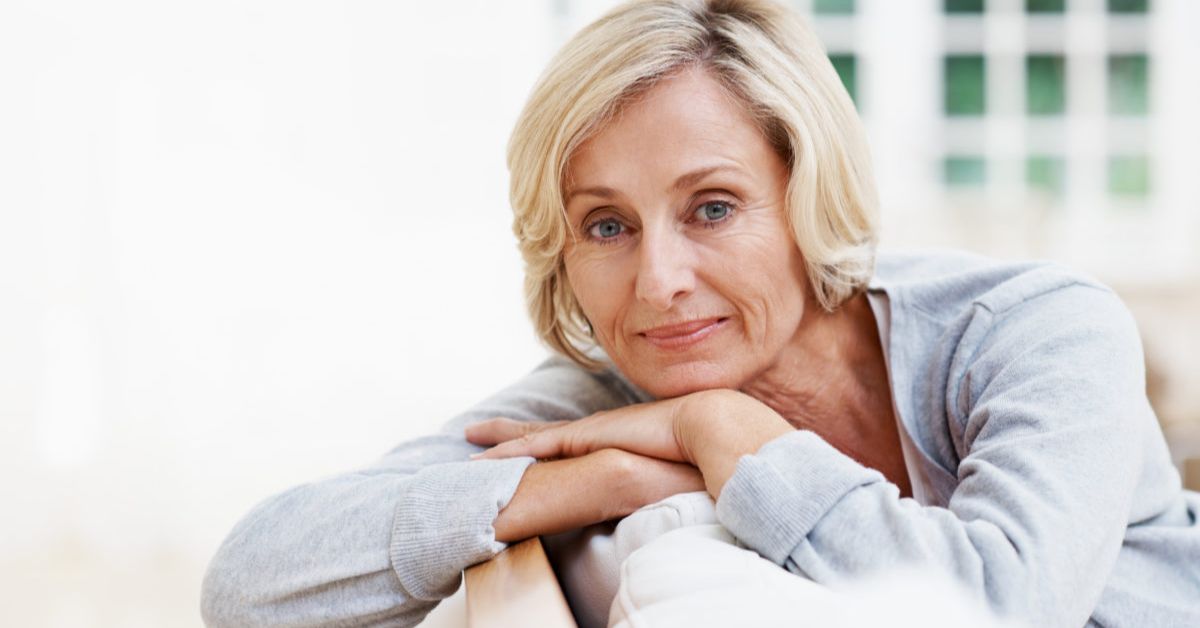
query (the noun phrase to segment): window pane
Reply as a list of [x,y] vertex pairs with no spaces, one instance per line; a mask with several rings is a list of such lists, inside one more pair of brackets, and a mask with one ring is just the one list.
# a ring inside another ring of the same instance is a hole
[[964,156],[952,156],[945,158],[943,165],[945,183],[951,187],[982,187],[986,181],[986,163],[982,157]]
[[1110,113],[1129,115],[1146,115],[1148,108],[1147,90],[1148,60],[1145,54],[1136,54],[1132,55],[1111,55],[1108,60],[1108,96]]
[[1065,88],[1064,83],[1065,63],[1062,55],[1029,55],[1026,60],[1026,90],[1027,112],[1032,115],[1051,115],[1065,113]]
[[1109,158],[1109,193],[1115,196],[1136,197],[1145,197],[1149,191],[1149,166],[1147,157],[1143,155],[1137,156],[1114,156]]
[[831,54],[829,57],[842,82],[852,99],[857,103],[856,82],[856,57],[852,54]]
[[1107,0],[1108,11],[1112,13],[1146,13],[1148,9],[1148,0]]
[[815,0],[813,6],[814,12],[824,14],[852,14],[855,10],[855,0]]
[[1029,156],[1026,162],[1026,180],[1029,187],[1052,195],[1057,197],[1062,195],[1064,189],[1065,173],[1065,166],[1064,159],[1060,157],[1044,156]]
[[944,75],[945,109],[948,115],[979,115],[985,112],[985,73],[984,58],[979,55],[946,56],[944,66]]
[[1065,0],[1025,0],[1025,10],[1029,13],[1063,13],[1065,10]]
[[984,0],[944,0],[944,9],[946,13],[982,13],[984,8]]

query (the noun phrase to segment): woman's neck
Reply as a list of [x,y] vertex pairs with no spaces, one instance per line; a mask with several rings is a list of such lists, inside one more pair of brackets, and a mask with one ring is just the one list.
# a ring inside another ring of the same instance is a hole
[[741,391],[765,403],[798,428],[813,431],[844,453],[866,465],[882,471],[907,494],[907,481],[888,379],[887,369],[875,317],[865,292],[849,298],[832,314],[815,305],[807,311],[793,338],[770,367],[742,386]]

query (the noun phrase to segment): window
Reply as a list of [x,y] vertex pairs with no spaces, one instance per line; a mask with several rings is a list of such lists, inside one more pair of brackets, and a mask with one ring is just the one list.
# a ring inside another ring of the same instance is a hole
[[852,54],[830,54],[829,58],[851,98],[857,103],[858,99],[857,91],[856,62],[856,57]]
[[855,0],[814,0],[813,9],[815,13],[826,14],[853,14],[855,11]]
[[1146,115],[1148,110],[1147,86],[1148,60],[1146,54],[1132,54],[1130,55],[1113,55],[1108,58],[1108,100],[1110,113],[1121,115]]
[[1038,14],[1051,13],[1064,13],[1065,9],[1065,0],[1025,0],[1025,11],[1028,13]]
[[944,11],[947,13],[982,13],[984,9],[984,0],[944,0]]
[[1060,115],[1065,112],[1064,59],[1063,55],[1029,55],[1026,59],[1026,110],[1031,115]]
[[950,115],[982,115],[985,110],[985,69],[984,58],[980,55],[953,55],[945,58],[944,71],[945,112]]
[[1145,197],[1149,192],[1150,185],[1149,178],[1149,165],[1147,157],[1143,155],[1119,155],[1110,157],[1108,167],[1108,181],[1109,193],[1114,196],[1123,197]]
[[1026,181],[1029,188],[1059,198],[1064,192],[1065,174],[1065,163],[1063,158],[1053,156],[1035,155],[1027,158],[1026,163]]
[[1125,13],[1123,14],[1138,13],[1145,14],[1148,10],[1148,0],[1107,0],[1107,8],[1110,13]]
[[982,157],[974,156],[950,156],[945,158],[943,165],[944,182],[950,187],[955,188],[982,187],[986,182],[986,163]]

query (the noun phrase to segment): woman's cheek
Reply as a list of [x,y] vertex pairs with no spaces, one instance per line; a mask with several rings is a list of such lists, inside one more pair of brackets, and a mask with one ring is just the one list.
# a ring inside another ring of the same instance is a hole
[[611,329],[615,326],[615,312],[620,309],[620,299],[624,292],[620,287],[621,278],[611,270],[612,266],[597,256],[585,256],[579,255],[568,264],[567,274],[572,292],[592,326],[599,340],[605,342],[612,339]]

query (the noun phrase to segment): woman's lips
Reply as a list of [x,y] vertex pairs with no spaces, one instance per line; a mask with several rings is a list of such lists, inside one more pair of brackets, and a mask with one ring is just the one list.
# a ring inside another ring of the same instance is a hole
[[709,337],[724,325],[729,318],[712,318],[690,321],[683,323],[659,327],[644,331],[638,334],[652,344],[662,349],[680,350],[689,348]]

